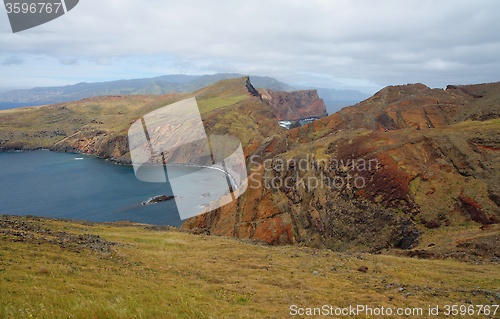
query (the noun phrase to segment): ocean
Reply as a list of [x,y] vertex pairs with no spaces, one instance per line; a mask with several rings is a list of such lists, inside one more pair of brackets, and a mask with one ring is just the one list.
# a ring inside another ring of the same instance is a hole
[[[150,205],[141,204],[156,195],[173,195],[169,183],[146,183],[136,179],[132,166],[121,166],[90,156],[68,153],[58,153],[40,150],[24,152],[8,152],[0,153],[0,214],[17,215],[29,215],[101,222],[128,221],[151,224],[179,226],[182,222],[178,213],[175,199]],[[192,183],[187,182],[186,188],[193,189]],[[196,182],[202,188],[208,186]]]
[[40,104],[35,103],[16,102],[0,102],[0,110],[16,108],[24,107],[29,106],[36,106]]

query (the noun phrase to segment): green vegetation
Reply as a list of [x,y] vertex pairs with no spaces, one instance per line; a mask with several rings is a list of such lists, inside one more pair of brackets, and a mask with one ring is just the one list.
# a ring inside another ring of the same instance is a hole
[[[30,102],[34,104],[45,103],[55,103],[83,99],[92,96],[121,95],[165,94],[175,92],[191,92],[213,84],[224,79],[236,79],[245,76],[241,74],[215,74],[213,75],[196,76],[180,75],[169,75],[152,78],[135,79],[93,83],[81,83],[74,85],[55,87],[50,87],[22,90],[4,92],[0,92],[0,100],[7,102]],[[269,77],[251,76],[252,82],[259,88],[268,88],[277,91],[285,91],[293,89],[286,84]]]
[[134,121],[152,111],[183,99],[196,97],[208,134],[226,134],[230,133],[245,142],[270,134],[262,134],[262,132],[273,131],[278,127],[275,117],[265,104],[250,94],[246,87],[247,77],[237,79],[225,80],[191,93],[172,93],[164,95],[135,95],[98,97],[60,104],[7,110],[0,111],[0,149],[28,149],[46,148],[57,151],[75,150],[124,163],[130,163],[126,141],[128,129]]
[[219,109],[236,104],[248,98],[248,95],[241,95],[237,96],[221,97],[216,97],[200,100],[198,104],[199,108],[201,114],[203,114]]
[[[292,246],[278,247],[259,245],[222,237],[189,234],[173,229],[161,229],[140,225],[83,223],[32,218],[2,216],[0,220],[0,317],[5,318],[289,318],[289,307],[293,304],[303,307],[318,307],[325,304],[342,307],[359,304],[389,307],[422,307],[426,309],[429,305],[462,304],[498,304],[500,281],[497,264],[472,264],[449,260],[423,260],[385,255],[343,253]],[[358,271],[361,266],[367,266],[367,272]],[[486,318],[482,315],[469,318]]]
[[138,96],[116,97],[105,97],[95,98],[55,105],[6,110],[0,111],[0,147],[11,148],[48,148],[76,134],[81,138],[87,138],[94,132],[103,132],[107,134],[126,133],[131,122],[150,110],[173,102],[176,98],[180,99],[179,95],[169,95],[167,96]]

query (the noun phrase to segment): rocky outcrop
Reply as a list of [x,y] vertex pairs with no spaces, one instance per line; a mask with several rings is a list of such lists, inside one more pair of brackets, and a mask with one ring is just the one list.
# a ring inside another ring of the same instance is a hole
[[[353,248],[371,251],[392,247],[408,249],[419,244],[421,237],[431,228],[454,226],[469,222],[488,225],[497,222],[500,216],[498,184],[500,163],[498,154],[500,139],[500,123],[495,119],[499,112],[494,103],[500,100],[500,83],[467,87],[468,91],[431,89],[422,84],[387,87],[366,101],[304,126],[264,140],[249,156],[250,183],[247,192],[234,203],[186,222],[182,227],[196,231],[264,241],[271,244],[300,242],[312,246],[343,250]],[[283,169],[280,163],[283,159],[296,164]]]
[[0,215],[0,233],[4,239],[11,241],[30,243],[38,245],[53,245],[57,246],[58,250],[65,250],[72,251],[76,253],[80,253],[84,251],[92,251],[106,255],[115,255],[114,246],[118,246],[116,242],[111,242],[101,238],[99,235],[87,234],[83,234],[77,235],[72,232],[68,232],[52,229],[45,224],[43,218],[34,217],[30,216],[26,217]]
[[142,201],[142,205],[150,205],[165,201],[167,201],[171,200],[175,198],[175,196],[169,195],[156,195],[158,196],[154,196],[143,202]]
[[410,128],[414,129],[443,127],[468,120],[475,120],[482,121],[500,117],[500,109],[498,108],[500,92],[500,82],[495,83],[461,86],[449,86],[447,90],[439,89],[432,89],[420,83],[385,87],[370,98],[353,106],[347,107],[332,115],[319,120],[313,124],[315,129],[338,130],[354,130],[358,129],[379,130],[390,130]]
[[279,121],[297,121],[311,118],[318,119],[327,116],[326,107],[323,100],[318,95],[316,90],[309,90],[289,92],[279,92],[266,89],[262,89],[260,92],[263,100],[267,102],[270,105]]

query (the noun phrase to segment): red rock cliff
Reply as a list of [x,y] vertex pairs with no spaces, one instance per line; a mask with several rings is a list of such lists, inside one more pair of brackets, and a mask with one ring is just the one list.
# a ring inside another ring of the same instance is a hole
[[279,121],[294,121],[313,117],[320,118],[327,116],[326,107],[323,100],[318,95],[316,90],[308,90],[289,92],[281,92],[264,89],[261,92],[262,99],[270,105]]

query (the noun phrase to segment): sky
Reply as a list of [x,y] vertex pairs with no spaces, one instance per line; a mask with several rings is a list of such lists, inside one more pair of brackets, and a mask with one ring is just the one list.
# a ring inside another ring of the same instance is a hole
[[0,8],[0,90],[149,77],[171,74],[207,74],[232,72],[253,75],[270,76],[294,86],[309,86],[342,89],[355,89],[371,95],[384,86],[420,82],[432,87],[444,87],[448,84],[467,84],[500,81],[500,1],[494,0],[463,1],[391,0],[257,0],[249,1],[191,0],[80,0],[79,4],[64,16],[37,27],[17,33],[12,33],[5,8]]

